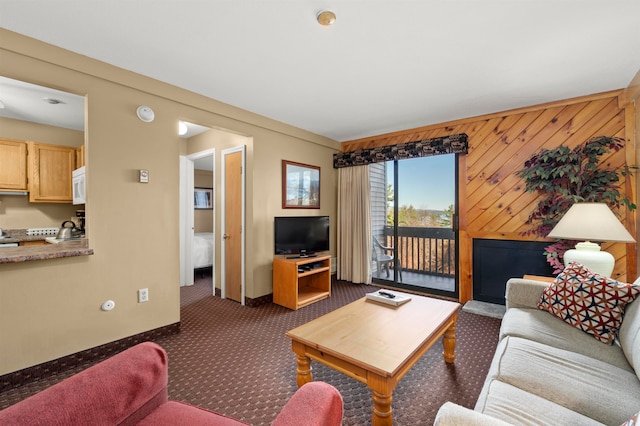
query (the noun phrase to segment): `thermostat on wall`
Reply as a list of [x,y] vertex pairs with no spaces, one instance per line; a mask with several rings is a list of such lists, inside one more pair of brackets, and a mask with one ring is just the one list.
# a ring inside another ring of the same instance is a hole
[[148,183],[149,181],[149,171],[147,170],[141,170],[143,169],[139,170],[139,182],[144,183]]

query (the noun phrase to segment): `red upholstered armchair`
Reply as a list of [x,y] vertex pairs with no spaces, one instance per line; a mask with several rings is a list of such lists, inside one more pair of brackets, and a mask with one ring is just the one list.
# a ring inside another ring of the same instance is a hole
[[[211,411],[176,401],[169,401],[167,395],[168,373],[168,361],[166,352],[156,343],[146,342],[130,348],[0,412],[0,425],[12,425],[211,425],[244,425],[246,424]],[[342,397],[333,386],[321,382],[311,382],[298,389],[273,422],[273,426],[314,425],[341,425],[343,410]]]

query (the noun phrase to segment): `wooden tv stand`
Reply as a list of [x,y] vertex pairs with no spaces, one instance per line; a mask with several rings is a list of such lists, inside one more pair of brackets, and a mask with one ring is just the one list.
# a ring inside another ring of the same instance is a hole
[[[273,303],[295,310],[331,296],[330,255],[304,258],[275,258],[273,264]],[[314,264],[321,264],[321,266],[301,272],[297,271],[307,265],[310,266]]]

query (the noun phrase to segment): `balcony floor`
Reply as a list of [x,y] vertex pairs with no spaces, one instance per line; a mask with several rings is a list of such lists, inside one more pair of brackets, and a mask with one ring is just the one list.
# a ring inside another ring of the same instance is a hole
[[[402,279],[399,283],[427,289],[432,289],[453,292],[455,291],[455,280],[454,278],[431,275],[424,273],[410,272],[402,270]],[[393,270],[390,270],[390,275],[387,279],[386,271],[382,270],[379,278],[386,280],[393,280]],[[374,267],[372,274],[372,278],[378,278],[376,269]]]

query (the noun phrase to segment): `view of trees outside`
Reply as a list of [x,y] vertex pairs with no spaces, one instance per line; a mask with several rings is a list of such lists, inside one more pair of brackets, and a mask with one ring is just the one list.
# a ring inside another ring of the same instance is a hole
[[[454,210],[455,196],[455,155],[448,154],[400,160],[396,163],[392,162],[386,162],[387,224],[393,224],[393,208],[395,202],[398,206],[398,226],[441,227],[451,227]],[[394,182],[394,177],[397,173],[398,183]],[[393,186],[397,184],[397,189]]]
[[[398,209],[398,226],[414,227],[445,228],[451,228],[455,207],[451,203],[446,209],[442,210],[417,209],[412,205],[401,205]],[[394,206],[395,196],[392,184],[387,184],[387,225],[393,226],[394,222]]]

